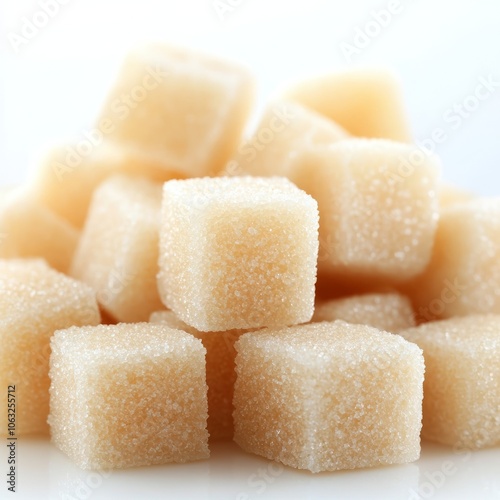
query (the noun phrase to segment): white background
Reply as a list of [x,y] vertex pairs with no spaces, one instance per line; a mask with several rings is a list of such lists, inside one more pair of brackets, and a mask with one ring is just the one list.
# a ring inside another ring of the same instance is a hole
[[[444,128],[448,139],[436,148],[443,160],[445,176],[451,181],[486,195],[499,195],[500,165],[500,87],[495,91],[453,129],[443,116],[474,93],[479,78],[493,78],[500,83],[500,3],[496,0],[399,0],[399,12],[349,63],[343,53],[341,43],[353,43],[357,28],[363,30],[376,12],[387,8],[390,0],[352,1],[302,0],[218,0],[238,5],[220,19],[212,0],[1,0],[0,18],[2,25],[0,63],[1,128],[0,133],[0,185],[21,182],[43,152],[52,145],[72,138],[78,140],[91,127],[123,56],[133,44],[160,40],[195,47],[240,61],[254,70],[259,82],[259,106],[288,83],[311,75],[331,71],[349,65],[387,65],[400,73],[415,139],[428,139],[436,128]],[[26,19],[33,20],[43,1],[64,1],[57,14],[26,44],[12,44],[13,35],[20,35]]]
[[[448,139],[436,148],[443,160],[445,177],[459,185],[485,195],[500,195],[500,87],[454,129],[445,120],[446,113],[473,95],[480,77],[500,82],[500,2],[493,0],[401,0],[398,14],[349,62],[342,52],[342,43],[352,43],[357,30],[363,30],[375,13],[388,7],[389,1],[337,1],[221,0],[237,5],[221,19],[210,0],[131,0],[65,0],[58,13],[28,43],[15,47],[13,38],[40,10],[40,0],[0,0],[0,186],[22,182],[46,148],[63,141],[80,138],[91,127],[126,50],[137,43],[162,40],[198,48],[242,62],[254,70],[260,85],[256,115],[266,100],[292,81],[351,65],[387,65],[400,73],[408,110],[416,140],[429,138],[436,128],[444,128]],[[157,467],[113,473],[109,478],[82,472],[44,440],[31,439],[20,442],[20,492],[11,498],[177,498],[274,498],[403,499],[412,498],[487,499],[500,498],[500,449],[465,455],[454,453],[447,448],[426,444],[421,461],[406,466],[314,476],[289,469],[273,469],[270,462],[238,452],[233,444],[216,445],[210,461],[182,466]],[[0,483],[0,497],[7,493],[2,479]]]

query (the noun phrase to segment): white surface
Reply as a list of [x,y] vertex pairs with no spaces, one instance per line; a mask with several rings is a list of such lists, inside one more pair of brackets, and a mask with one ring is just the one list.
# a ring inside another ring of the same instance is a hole
[[[0,186],[21,182],[47,146],[69,139],[80,139],[91,127],[126,48],[148,40],[161,40],[196,47],[241,61],[253,69],[259,81],[259,107],[286,82],[348,66],[341,47],[343,42],[352,43],[357,28],[363,29],[377,11],[387,8],[389,1],[273,0],[221,0],[228,5],[237,5],[220,20],[210,0],[175,1],[159,0],[68,0],[44,28],[16,53],[9,39],[22,28],[24,16],[31,20],[40,9],[40,0],[1,0],[0,13]],[[19,489],[16,495],[8,494],[4,480],[0,489],[0,498],[32,499],[134,499],[138,498],[235,499],[397,499],[428,498],[489,500],[500,497],[500,449],[458,455],[447,448],[425,445],[422,460],[410,465],[344,473],[313,475],[275,466],[271,462],[241,453],[232,443],[213,446],[211,460],[194,464],[146,468],[116,472],[107,477],[81,471],[43,439],[23,439],[19,441]],[[352,60],[352,64],[388,65],[400,73],[416,139],[429,138],[437,127],[445,129],[448,138],[436,148],[443,159],[445,178],[485,195],[500,195],[500,87],[454,128],[446,121],[447,111],[473,94],[480,77],[500,80],[500,3],[496,0],[418,0],[400,0],[401,10]],[[0,471],[6,471],[5,448],[0,447]]]
[[18,490],[16,494],[3,496],[5,490],[1,492],[0,498],[12,498],[18,500],[52,499],[73,500],[143,499],[232,500],[266,500],[270,499],[299,500],[333,499],[338,500],[416,500],[420,499],[479,500],[500,499],[500,448],[475,452],[453,452],[448,448],[424,443],[422,458],[413,464],[344,472],[314,474],[289,468],[242,452],[234,443],[219,443],[212,446],[212,457],[206,461],[180,465],[169,465],[100,473],[80,470],[64,455],[43,438],[28,438],[20,441],[18,450],[19,462]]

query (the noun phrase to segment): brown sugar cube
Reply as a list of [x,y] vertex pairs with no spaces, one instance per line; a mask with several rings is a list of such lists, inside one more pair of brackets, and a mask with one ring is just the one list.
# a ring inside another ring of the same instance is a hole
[[201,332],[179,320],[172,311],[160,311],[152,314],[150,322],[163,324],[175,329],[181,330],[191,334],[201,340],[207,351],[206,360],[206,373],[208,389],[208,431],[210,435],[210,440],[231,440],[233,436],[233,407],[232,403],[234,387],[236,376],[234,359],[236,355],[234,344],[245,330],[234,330],[223,332]]
[[127,322],[147,321],[151,313],[162,307],[157,287],[159,226],[161,199],[161,185],[145,179],[123,176],[113,176],[106,180],[95,192],[86,223],[72,264],[71,275],[88,284],[96,291],[99,303],[113,317],[120,321]]
[[[47,419],[49,411],[49,376],[50,338],[57,329],[69,327],[73,325],[97,325],[100,321],[99,311],[94,292],[88,286],[51,269],[43,260],[14,260],[0,260],[0,384],[3,389],[0,398],[0,403],[4,410],[0,414],[0,435],[15,436],[48,432]],[[7,387],[15,387],[14,395],[16,407],[15,422],[7,419]]]
[[236,65],[188,50],[159,45],[151,45],[133,51],[125,61],[117,81],[106,102],[98,124],[102,131],[108,130],[107,137],[112,140],[138,148],[163,158],[170,169],[184,176],[201,176],[220,171],[238,145],[253,99],[253,80],[247,71]]
[[336,299],[320,303],[316,306],[312,321],[314,322],[342,320],[350,323],[367,325],[393,333],[415,326],[415,316],[409,299],[400,293],[373,293]]
[[49,421],[53,443],[84,469],[111,469],[170,463],[180,463],[208,458],[207,405],[207,387],[205,379],[205,350],[200,341],[191,335],[165,326],[166,325],[138,324],[102,325],[94,327],[72,328],[56,332],[51,343],[52,353],[50,364],[51,393]]
[[226,166],[222,173],[226,175],[240,175],[246,173],[256,176],[283,176],[291,178],[304,153],[329,145],[339,140],[347,138],[349,134],[334,122],[305,107],[289,101],[276,101],[267,107],[256,130],[251,137],[240,146],[237,153]]
[[37,166],[29,185],[30,193],[35,200],[44,205],[77,228],[82,228],[84,224],[93,193],[98,186],[110,176],[120,174],[144,177],[157,182],[164,182],[176,177],[162,161],[161,157],[146,154],[147,152],[108,141],[104,141],[100,145],[82,150],[81,144],[70,144],[54,148]]
[[336,122],[354,136],[370,138],[382,138],[405,142],[411,142],[411,135],[398,80],[391,72],[381,69],[363,69],[354,68],[345,71],[319,77],[300,83],[287,91],[283,97],[297,102],[312,109]]
[[43,258],[55,269],[64,273],[68,272],[79,237],[79,232],[64,219],[44,206],[34,200],[32,196],[23,188],[18,188],[10,191],[0,198],[0,258]]
[[500,198],[478,199],[450,206],[441,211],[431,262],[423,274],[403,287],[412,300],[417,314],[424,321],[474,314],[500,313]]
[[309,321],[313,314],[318,242],[318,215],[316,201],[284,178],[221,177],[169,181],[164,186],[160,242],[160,270],[158,282],[163,303],[183,321],[201,331],[225,331],[233,329],[253,329],[265,326],[290,325]]
[[500,315],[472,315],[427,323],[415,328],[400,332],[406,339],[417,344],[424,352],[426,371],[424,384],[423,423],[422,435],[425,439],[453,446],[457,449],[467,448],[476,449],[500,445]]
[[438,205],[436,191],[438,176],[440,171],[438,159],[413,146],[381,139],[349,139],[336,143],[320,152],[313,153],[309,162],[305,161],[302,169],[297,170],[292,180],[298,186],[317,200],[320,213],[320,245],[318,266],[319,272],[332,275],[344,280],[365,280],[396,282],[411,278],[422,272],[430,261],[438,217]]
[[439,185],[438,194],[439,204],[441,209],[443,209],[456,204],[466,202],[471,200],[475,198],[474,194],[450,184],[445,184],[443,183]]
[[235,385],[234,404],[235,441],[245,450],[296,468],[318,472],[412,462],[419,458],[424,366],[421,350],[401,337],[366,326],[337,321],[303,325],[281,329],[271,329],[243,335],[235,345],[238,353],[236,359],[237,380]]

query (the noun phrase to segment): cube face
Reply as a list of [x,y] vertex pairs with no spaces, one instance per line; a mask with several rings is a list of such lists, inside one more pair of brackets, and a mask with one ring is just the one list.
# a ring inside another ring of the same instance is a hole
[[11,191],[0,199],[0,258],[43,258],[55,269],[64,273],[68,272],[79,237],[79,232],[58,215],[36,202],[29,193],[21,189]]
[[149,320],[150,313],[162,307],[157,288],[159,225],[161,198],[161,186],[145,179],[123,176],[113,176],[106,181],[96,190],[85,227],[71,269],[71,275],[90,285],[96,291],[99,302],[111,315],[120,321],[133,322]]
[[329,145],[348,137],[348,133],[334,122],[325,118],[311,110],[292,102],[282,101],[277,101],[268,106],[253,136],[240,146],[237,153],[222,172],[229,175],[240,175],[245,173],[257,176],[283,176],[292,178],[294,170],[305,152],[313,151],[320,147]]
[[82,148],[82,144],[70,144],[53,149],[38,166],[30,186],[30,193],[36,201],[44,205],[77,228],[83,228],[93,193],[98,186],[110,176],[119,174],[139,176],[145,177],[157,182],[164,182],[176,177],[158,157],[136,149],[107,141],[103,143],[88,150]]
[[351,134],[355,136],[371,138],[382,138],[405,142],[411,142],[411,134],[403,103],[402,95],[397,79],[389,72],[382,70],[353,69],[341,73],[329,75],[301,83],[292,88],[285,94],[286,98],[295,101],[316,111],[333,120],[343,127]]
[[205,374],[205,350],[200,341],[185,333],[162,325],[140,324],[122,324],[89,328],[72,328],[57,332],[52,342],[51,372],[51,404],[49,420],[52,438],[56,445],[84,469],[110,469],[175,462],[179,463],[208,458],[207,405]]
[[475,314],[500,313],[500,198],[480,199],[451,206],[441,212],[434,248],[431,261],[424,273],[405,287],[412,299],[417,315],[427,321],[438,319]]
[[237,376],[234,399],[235,441],[244,449],[291,466],[315,472],[409,462],[419,458],[423,374],[424,368],[421,350],[391,334],[367,326],[351,325],[341,321],[298,326],[280,330],[267,330],[243,335],[236,344],[237,353],[236,364]]
[[312,321],[316,322],[342,320],[350,323],[367,325],[390,332],[395,332],[415,326],[415,315],[412,308],[411,303],[408,298],[398,293],[373,293],[332,300],[320,303],[316,306],[314,315]]
[[183,321],[201,331],[221,331],[300,323],[310,320],[313,312],[314,286],[316,275],[318,214],[315,201],[283,178],[234,178],[195,179],[165,183],[160,234],[160,260],[159,289],[164,303]]
[[[101,319],[94,292],[90,288],[51,269],[42,260],[0,260],[0,315],[3,319],[0,323],[0,382],[3,386],[16,385],[16,434],[21,435],[48,432],[47,419],[49,411],[49,376],[50,338],[56,329],[78,325],[98,325]],[[7,430],[6,412],[0,415],[1,435]],[[6,396],[2,394],[0,402],[6,406]]]
[[233,409],[232,401],[236,377],[235,366],[236,351],[233,345],[245,331],[233,330],[222,332],[201,332],[179,320],[171,310],[153,313],[149,322],[163,324],[171,328],[178,329],[189,333],[201,340],[207,352],[206,357],[206,373],[208,389],[208,430],[211,441],[232,439],[234,430],[232,413]]
[[439,172],[438,160],[415,147],[389,141],[373,139],[351,139],[340,142],[310,156],[302,170],[298,170],[292,180],[296,185],[310,194],[318,201],[320,216],[320,250],[319,271],[349,279],[381,279],[396,282],[411,278],[421,272],[430,260],[438,218],[438,203],[436,197],[436,185]]
[[186,176],[200,176],[216,172],[221,169],[236,147],[253,99],[253,81],[246,71],[236,66],[187,51],[154,45],[131,53],[125,62],[118,80],[103,110],[99,123],[103,129],[112,124],[112,129],[108,134],[109,139],[131,144],[161,156],[172,170]]
[[424,351],[426,370],[424,386],[423,421],[422,435],[426,439],[460,448],[483,448],[500,444],[500,343],[500,315],[472,315],[470,316],[427,323],[415,328],[401,332],[404,338],[419,345]]

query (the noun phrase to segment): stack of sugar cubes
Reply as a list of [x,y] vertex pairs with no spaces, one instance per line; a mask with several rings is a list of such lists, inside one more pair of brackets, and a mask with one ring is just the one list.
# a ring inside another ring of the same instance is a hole
[[[233,440],[244,450],[296,468],[317,472],[413,462],[420,457],[420,438],[471,449],[500,445],[500,198],[482,199],[441,182],[438,157],[412,144],[397,79],[387,71],[350,70],[299,83],[269,104],[252,135],[242,137],[254,98],[254,79],[240,66],[186,50],[156,45],[139,48],[128,57],[95,125],[105,139],[94,148],[79,142],[58,146],[45,157],[26,186],[0,191],[0,381],[17,388],[16,434],[50,433],[53,443],[84,469],[107,469],[207,459],[210,441]],[[0,415],[0,433],[10,428],[6,411]]]

